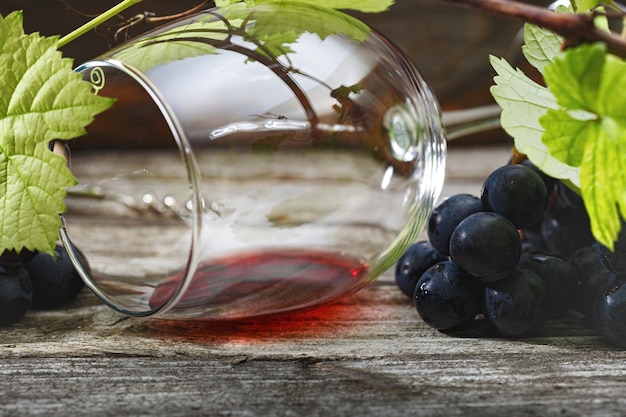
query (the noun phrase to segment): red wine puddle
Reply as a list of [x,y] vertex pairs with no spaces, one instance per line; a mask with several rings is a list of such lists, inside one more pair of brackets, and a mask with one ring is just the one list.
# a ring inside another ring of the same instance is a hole
[[[200,265],[187,290],[179,302],[169,313],[179,324],[190,320],[178,320],[192,315],[200,318],[190,319],[211,322],[214,328],[221,321],[221,326],[234,327],[243,320],[271,321],[274,326],[278,320],[286,320],[286,315],[292,316],[297,312],[313,309],[352,293],[366,284],[364,279],[369,267],[362,261],[353,257],[324,251],[283,249],[279,250],[272,249],[238,254]],[[151,307],[159,306],[172,296],[182,278],[176,274],[158,285],[150,300]],[[156,321],[173,321],[157,319]]]

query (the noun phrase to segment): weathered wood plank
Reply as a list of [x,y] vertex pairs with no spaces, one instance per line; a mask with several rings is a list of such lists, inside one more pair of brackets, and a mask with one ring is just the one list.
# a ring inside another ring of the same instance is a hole
[[[36,313],[2,336],[0,371],[4,376],[0,385],[5,394],[0,400],[0,414],[73,415],[87,408],[95,415],[295,415],[400,415],[410,410],[416,415],[444,415],[497,416],[506,412],[515,415],[619,415],[624,404],[623,393],[626,383],[625,353],[603,344],[583,320],[575,316],[548,323],[539,336],[517,341],[481,336],[479,327],[448,335],[434,331],[419,321],[410,304],[387,277],[342,302],[315,311],[278,320],[214,324],[202,322],[170,322],[130,319],[119,322],[119,317],[100,305],[78,307],[63,313]],[[87,296],[79,304],[92,304]]]
[[[439,359],[418,354],[405,358],[382,358],[329,361],[318,361],[305,358],[282,362],[250,360],[127,358],[47,359],[35,363],[21,360],[19,370],[0,365],[2,375],[13,380],[2,401],[6,415],[19,415],[30,409],[41,415],[158,415],[181,416],[214,415],[238,416],[297,415],[317,416],[330,415],[360,415],[475,416],[530,415],[605,416],[623,415],[624,365],[614,362],[608,372],[604,366],[591,372],[580,370],[596,364],[583,360],[556,361],[529,366],[537,361],[533,354],[514,354],[489,357],[458,356],[447,361],[449,368],[442,372]],[[561,375],[555,382],[554,374]]]

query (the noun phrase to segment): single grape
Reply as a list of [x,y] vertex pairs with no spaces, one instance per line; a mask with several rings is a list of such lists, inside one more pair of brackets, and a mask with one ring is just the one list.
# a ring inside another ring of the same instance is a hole
[[[563,191],[564,184],[558,183],[558,197],[554,203],[550,205],[544,213],[541,226],[541,235],[546,246],[550,252],[564,259],[568,258],[577,250],[583,247],[593,244],[595,240],[591,232],[589,218],[585,208],[581,200],[577,200],[570,195],[571,191]],[[564,194],[569,197],[563,198]]]
[[578,283],[576,270],[570,263],[558,257],[539,252],[529,252],[522,255],[519,265],[520,267],[529,269],[542,279],[546,286],[546,293],[544,301],[544,310],[548,318],[561,316],[565,314],[571,306],[575,297]]
[[600,260],[600,262],[608,268],[615,270],[621,273],[626,273],[626,223],[622,222],[621,229],[616,241],[614,243],[613,251],[596,241],[596,250]]
[[580,209],[584,209],[584,201],[580,195],[569,187],[564,183],[559,180],[556,184],[556,191],[559,199],[562,203],[571,208]]
[[485,290],[485,316],[494,326],[502,336],[512,338],[527,337],[537,333],[545,321],[544,300],[546,289],[544,282],[532,270],[516,267],[509,276],[499,281],[487,284]]
[[555,187],[558,182],[558,180],[546,174],[542,171],[534,164],[528,159],[526,159],[519,164],[532,168],[535,173],[537,173],[544,183],[548,196],[553,191]]
[[482,303],[483,287],[480,282],[464,273],[451,261],[444,261],[433,266],[423,273],[416,285],[414,298],[416,309],[420,317],[430,326],[439,330],[447,330],[471,320],[481,311]]
[[598,267],[602,265],[599,257],[596,250],[595,244],[591,245],[584,246],[574,252],[570,257],[568,261],[573,267],[576,271],[578,275],[585,274]]
[[602,337],[610,343],[621,348],[626,348],[626,308],[626,281],[622,279],[607,282],[599,289],[594,299],[592,306],[590,320],[594,327]]
[[460,269],[473,276],[479,278],[485,282],[491,282],[505,277],[513,270],[520,260],[522,244],[519,234],[515,226],[503,216],[492,212],[480,212],[471,215],[462,221],[453,232],[450,242],[450,256]]
[[31,260],[24,265],[31,277],[33,289],[32,309],[51,309],[58,308],[73,300],[84,286],[84,283],[74,267],[67,252],[63,246],[57,244],[55,248],[55,257],[46,253],[39,253]]
[[0,266],[0,326],[6,326],[20,321],[30,308],[33,296],[33,287],[28,273],[23,266]]
[[468,194],[455,194],[445,199],[436,206],[429,218],[427,229],[429,240],[438,251],[449,256],[449,244],[452,233],[458,224],[469,215],[482,211],[482,203],[478,197]]
[[572,255],[568,261],[572,266],[576,272],[577,282],[577,286],[572,305],[576,310],[587,317],[591,316],[591,310],[595,295],[602,286],[619,278],[619,274],[615,271],[605,266],[600,260],[595,245],[589,245],[578,250]]
[[402,292],[410,298],[413,298],[417,281],[426,270],[437,263],[448,260],[448,257],[437,251],[429,241],[420,241],[411,245],[408,249],[397,262],[395,272],[395,280],[397,285]]
[[535,223],[541,218],[546,206],[547,191],[543,180],[533,169],[523,165],[515,164],[500,167],[491,173],[484,182],[481,193],[481,199],[484,210],[495,212],[502,215],[508,219],[519,229],[530,226]]

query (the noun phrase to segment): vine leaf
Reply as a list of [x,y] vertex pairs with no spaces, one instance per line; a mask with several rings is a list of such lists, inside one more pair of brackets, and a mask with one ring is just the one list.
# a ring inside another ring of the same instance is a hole
[[552,62],[554,57],[561,53],[563,38],[553,32],[532,24],[524,24],[524,44],[522,47],[522,51],[528,62],[532,65],[542,74],[546,65]]
[[25,249],[53,253],[61,222],[59,215],[65,211],[64,200],[67,188],[75,184],[76,180],[66,165],[66,160],[48,149],[50,140],[75,138],[85,133],[85,126],[90,123],[95,115],[109,107],[113,101],[92,94],[90,85],[82,80],[81,75],[72,71],[72,59],[63,58],[57,47],[58,37],[43,37],[36,33],[28,35],[24,34],[22,12],[10,13],[6,18],[0,16],[0,67],[2,71],[0,84],[0,250],[19,250]]
[[523,153],[544,172],[552,177],[571,181],[575,185],[579,185],[579,170],[557,159],[549,153],[548,147],[543,143],[542,138],[545,129],[539,122],[539,118],[545,114],[550,109],[557,109],[557,104],[554,95],[546,88],[540,85],[525,75],[522,71],[514,69],[506,60],[491,56],[490,62],[497,74],[494,78],[496,84],[489,89],[495,100],[502,109],[501,118],[501,126],[514,140],[516,149]]
[[621,229],[621,220],[626,214],[626,178],[622,174],[626,168],[626,96],[615,93],[626,89],[626,62],[608,53],[604,43],[594,43],[568,49],[545,68],[544,79],[556,98],[559,108],[550,110],[539,120],[545,131],[543,139],[551,154],[563,162],[580,169],[580,188],[591,223],[591,229],[595,238],[611,250]]
[[[143,71],[148,71],[154,67],[172,61],[204,55],[217,53],[217,48],[207,43],[188,39],[208,37],[218,40],[223,40],[227,38],[228,27],[221,21],[210,21],[205,18],[198,21],[174,28],[148,38],[138,40],[122,48],[117,54],[116,58],[130,64]],[[239,22],[230,22],[234,24]]]
[[286,33],[289,38],[296,35],[295,40],[303,33],[315,34],[322,40],[331,35],[341,34],[356,42],[363,42],[371,33],[371,29],[363,22],[351,16],[336,9],[313,2],[308,3],[272,1],[257,2],[262,11],[264,3],[271,7],[269,13],[256,13],[250,14],[250,10],[238,4],[220,9],[221,13],[229,20],[236,18],[254,23],[253,27],[249,29],[248,34],[258,39],[265,36],[279,36]]
[[[300,2],[332,9],[349,9],[364,12],[381,12],[385,11],[394,4],[394,0],[300,0]],[[216,6],[220,7],[236,3],[245,3],[246,7],[252,7],[259,4],[277,2],[276,0],[216,0],[215,2]]]
[[116,58],[125,62],[144,72],[168,62],[210,54],[218,54],[219,45],[228,46],[231,35],[236,34],[257,45],[254,52],[273,59],[292,52],[291,46],[298,40],[303,33],[312,33],[322,39],[334,34],[342,34],[356,42],[363,42],[371,33],[371,29],[361,21],[338,10],[309,3],[272,1],[258,2],[258,8],[267,3],[272,7],[263,14],[248,8],[253,4],[234,2],[230,4],[226,1],[216,12],[183,25],[175,27],[133,42],[117,51]]

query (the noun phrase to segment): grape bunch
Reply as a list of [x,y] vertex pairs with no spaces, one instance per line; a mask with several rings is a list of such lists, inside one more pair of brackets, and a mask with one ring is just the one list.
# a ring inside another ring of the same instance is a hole
[[[25,250],[18,252],[10,250],[6,250],[0,254],[0,326],[7,326],[20,321],[29,310],[47,310],[59,308],[72,301],[84,286],[84,283],[75,269],[65,248],[61,245],[57,244],[55,248],[55,257],[50,254]],[[78,256],[83,256],[78,250]]]
[[596,242],[591,232],[589,220],[582,199],[562,182],[545,175],[528,161],[504,165],[492,172],[483,183],[480,195],[456,194],[441,201],[431,214],[427,227],[428,240],[415,242],[398,261],[395,272],[395,280],[400,290],[413,300],[418,314],[430,326],[441,331],[450,330],[482,317],[502,336],[512,338],[528,337],[538,333],[546,320],[560,317],[573,310],[585,315],[603,338],[621,347],[626,347],[626,278],[626,234],[625,227],[613,252]]

